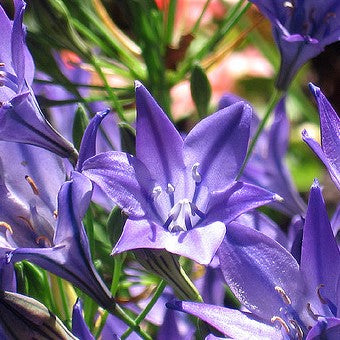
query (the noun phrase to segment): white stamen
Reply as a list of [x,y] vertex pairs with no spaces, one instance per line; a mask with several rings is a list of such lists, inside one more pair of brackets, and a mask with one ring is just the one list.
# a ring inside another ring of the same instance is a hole
[[285,1],[283,4],[284,7],[289,8],[294,8],[294,7],[293,3],[289,1]]
[[157,199],[158,198],[162,191],[162,188],[160,186],[156,186],[153,188],[152,195],[154,199]]
[[279,195],[278,194],[274,194],[273,196],[273,200],[281,203],[284,202],[284,198],[283,198]]
[[174,186],[172,184],[168,183],[167,188],[167,190],[166,190],[168,194],[170,194],[174,192],[175,190]]
[[202,179],[200,173],[198,172],[198,168],[200,164],[200,162],[199,164],[198,162],[194,164],[192,168],[192,176],[193,180],[197,183],[200,183]]

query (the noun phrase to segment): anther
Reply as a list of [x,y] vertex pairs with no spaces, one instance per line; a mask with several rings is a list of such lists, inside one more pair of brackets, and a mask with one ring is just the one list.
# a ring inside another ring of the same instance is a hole
[[327,302],[323,297],[320,292],[321,288],[325,287],[324,286],[324,284],[320,284],[317,288],[317,293],[318,297],[322,304],[328,304]]
[[287,305],[291,305],[291,300],[284,290],[280,287],[279,286],[275,286],[275,288],[274,288],[281,296],[285,304],[286,303]]
[[152,195],[154,199],[157,199],[158,198],[162,191],[162,188],[160,186],[156,186],[153,188]]
[[30,230],[34,232],[35,231],[30,221],[26,218],[22,216],[19,216],[17,217],[24,221],[29,228]]
[[42,235],[41,235],[37,237],[35,241],[37,245],[41,245],[41,241],[43,241],[43,242],[44,247],[46,243],[48,247],[51,247],[51,243],[49,239],[46,236]]
[[286,323],[282,318],[277,316],[273,316],[271,319],[272,324],[273,323],[277,322],[282,326],[283,326],[287,333],[289,334],[290,330],[287,324]]
[[280,195],[276,194],[273,195],[273,200],[277,202],[281,202],[280,203],[284,202],[284,200]]
[[1,62],[0,63],[0,67],[5,67],[5,63]]
[[292,319],[290,320],[289,321],[296,331],[298,336],[298,340],[302,340],[303,338],[303,332],[301,328],[295,320]]
[[294,7],[293,3],[289,1],[285,1],[283,4],[284,7],[289,8],[294,8]]
[[13,230],[11,226],[7,223],[3,221],[0,221],[0,227],[3,227],[10,231],[11,234],[13,234]]
[[311,304],[309,303],[307,303],[306,308],[309,315],[316,321],[318,321],[318,319],[319,315],[315,314],[312,309],[311,306]]
[[175,190],[174,186],[170,183],[168,183],[166,191],[168,194],[172,194]]
[[56,220],[58,216],[58,211],[56,210],[54,210],[53,212],[53,216]]
[[200,164],[200,162],[199,164],[198,162],[194,164],[192,168],[192,176],[193,180],[197,183],[200,183],[202,179],[200,173],[198,172],[198,168]]
[[31,187],[33,192],[35,195],[39,195],[39,191],[37,186],[33,180],[30,176],[26,175],[25,178],[27,182],[28,182]]

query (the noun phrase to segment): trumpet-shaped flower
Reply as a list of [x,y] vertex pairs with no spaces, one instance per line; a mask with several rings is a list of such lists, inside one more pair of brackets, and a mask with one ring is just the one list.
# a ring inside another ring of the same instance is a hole
[[305,129],[302,133],[302,138],[325,165],[333,181],[340,191],[340,119],[339,117],[329,102],[323,94],[320,89],[312,84],[310,84],[310,88],[317,102],[319,111],[321,138],[321,146],[313,139],[309,135]]
[[339,21],[340,11],[340,2],[335,0],[326,0],[322,1],[314,0],[292,0],[288,1],[280,0],[251,0],[270,21],[272,25],[273,35],[281,55],[281,62],[280,69],[276,85],[280,89],[286,90],[296,73],[303,64],[323,51],[324,47],[340,39],[340,25]]
[[218,112],[202,121],[183,139],[147,90],[138,82],[136,88],[137,109],[136,142],[136,157],[122,152],[109,152],[96,155],[83,163],[82,172],[102,189],[129,217],[125,225],[122,236],[113,250],[113,254],[140,248],[165,249],[170,252],[188,257],[202,264],[208,264],[219,246],[225,234],[225,225],[244,212],[277,199],[275,195],[258,187],[235,181],[237,174],[245,156],[249,135],[249,128],[251,116],[251,108],[243,103],[238,103]]
[[273,339],[313,339],[318,338],[337,339],[340,332],[339,303],[340,253],[334,238],[318,183],[315,181],[311,190],[303,234],[301,261],[299,265],[293,256],[277,243],[260,232],[233,222],[228,228],[226,236],[218,252],[222,271],[229,287],[240,301],[250,312],[243,312],[217,306],[188,302],[181,302],[169,303],[169,307],[190,313],[202,319],[212,325],[224,334],[232,338]]
[[1,46],[0,47],[0,140],[25,143],[39,146],[51,151],[63,157],[71,158],[75,162],[77,153],[72,144],[67,141],[53,129],[43,115],[30,86],[33,79],[34,71],[34,67],[33,62],[25,43],[25,34],[22,22],[26,3],[21,0],[15,0],[15,16],[13,22],[9,19],[0,5]]
[[[73,283],[105,308],[113,310],[114,302],[110,293],[96,271],[92,263],[88,242],[82,221],[91,199],[93,187],[91,182],[84,176],[77,172],[73,172],[71,180],[65,182],[65,174],[62,164],[62,160],[57,156],[43,149],[28,145],[8,142],[0,142],[0,260],[5,258],[5,262],[0,262],[3,266],[26,259]],[[93,156],[95,133],[99,123],[105,114],[97,116],[92,120],[86,133],[87,143],[79,161],[83,161],[85,156]]]

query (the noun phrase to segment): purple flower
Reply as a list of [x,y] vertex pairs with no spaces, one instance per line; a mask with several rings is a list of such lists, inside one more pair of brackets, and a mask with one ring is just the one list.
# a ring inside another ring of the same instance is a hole
[[310,89],[314,95],[318,105],[320,121],[321,141],[321,146],[313,139],[310,137],[305,129],[302,133],[302,138],[320,159],[326,167],[333,181],[340,191],[340,119],[339,117],[329,102],[323,94],[320,89],[312,84],[310,84]]
[[[306,208],[305,204],[299,195],[288,170],[285,164],[285,158],[287,151],[289,136],[289,122],[287,118],[285,106],[285,99],[282,99],[278,104],[275,110],[274,120],[269,130],[263,131],[258,140],[252,155],[246,167],[243,175],[241,179],[249,183],[259,186],[276,193],[283,198],[283,202],[275,202],[270,204],[270,206],[290,216],[297,214],[305,214]],[[219,104],[219,108],[226,107],[243,99],[237,96],[228,94],[222,97]],[[259,124],[259,118],[254,114],[250,134],[254,134]]]
[[147,90],[138,82],[136,88],[137,116],[136,157],[122,152],[109,152],[100,154],[84,162],[82,172],[102,189],[129,216],[120,239],[114,249],[113,254],[140,248],[165,249],[170,252],[188,257],[202,264],[208,264],[219,246],[225,234],[225,225],[243,212],[275,200],[277,196],[256,186],[234,181],[242,163],[247,149],[251,111],[250,106],[239,103],[218,112],[202,121],[183,139]]
[[[93,187],[91,182],[84,176],[77,172],[73,172],[71,180],[65,182],[65,174],[62,164],[62,160],[57,156],[43,149],[23,144],[4,142],[0,142],[0,259],[5,259],[9,263],[26,259],[73,283],[94,299],[97,303],[110,310],[114,309],[114,302],[110,293],[93,266],[87,238],[82,221],[91,199]],[[79,161],[84,160],[84,155],[92,156],[94,148],[95,131],[105,114],[97,114],[91,122],[87,131],[86,151],[83,151]]]
[[233,338],[276,339],[312,339],[316,336],[325,336],[329,339],[335,339],[334,335],[340,333],[339,303],[340,253],[335,241],[319,186],[316,180],[311,189],[303,235],[301,261],[300,266],[293,256],[275,241],[255,230],[234,222],[228,226],[226,236],[218,252],[222,271],[228,285],[235,295],[250,312],[243,312],[217,306],[188,302],[180,302],[170,303],[169,307],[195,315],[212,325],[224,334]]
[[55,153],[60,156],[69,158],[75,162],[77,157],[77,153],[73,146],[52,128],[43,115],[37,103],[36,99],[30,86],[33,78],[34,70],[32,59],[27,49],[25,42],[25,33],[22,23],[25,6],[25,2],[21,0],[15,0],[15,15],[13,23],[8,17],[0,5],[1,44],[0,57],[0,140],[24,143],[26,143],[42,147]]
[[323,51],[324,47],[340,39],[340,25],[339,21],[340,11],[340,2],[336,0],[325,0],[321,2],[317,0],[292,0],[288,1],[280,0],[251,0],[270,21],[272,25],[273,35],[281,54],[281,62],[279,74],[276,84],[279,89],[286,90],[296,73],[303,64]]

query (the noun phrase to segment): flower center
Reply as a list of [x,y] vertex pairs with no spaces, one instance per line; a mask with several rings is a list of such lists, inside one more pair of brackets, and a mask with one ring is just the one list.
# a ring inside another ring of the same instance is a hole
[[[197,188],[201,182],[201,175],[198,171],[199,163],[195,163],[192,168],[192,178],[195,183],[195,192],[192,199],[185,198],[175,202],[174,191],[175,193],[175,187],[169,182],[165,191],[169,198],[170,202],[171,209],[168,213],[164,212],[159,214],[160,219],[162,219],[161,216],[165,216],[163,226],[166,229],[171,232],[187,231],[192,229],[199,221],[205,217],[205,214],[199,210],[195,203],[197,198]],[[157,209],[156,202],[158,198],[163,192],[162,188],[159,186],[155,186],[152,193],[157,212],[160,209]]]

